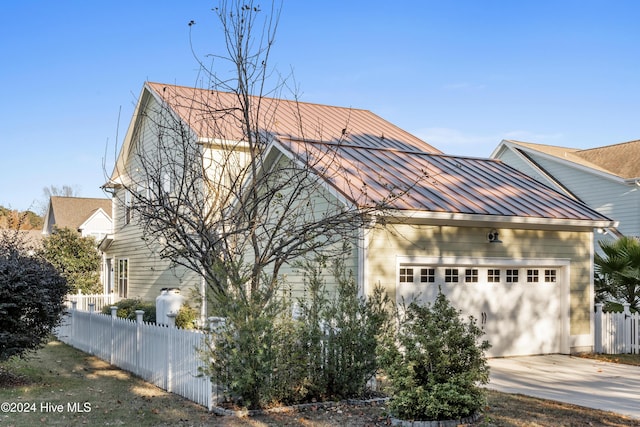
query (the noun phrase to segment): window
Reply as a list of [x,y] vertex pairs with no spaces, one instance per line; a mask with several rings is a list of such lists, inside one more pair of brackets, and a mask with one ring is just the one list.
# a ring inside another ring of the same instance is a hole
[[478,269],[465,269],[465,283],[477,283],[478,281]]
[[117,278],[117,282],[118,296],[122,298],[127,298],[128,290],[128,259],[119,259],[118,262]]
[[457,268],[449,268],[445,269],[445,282],[450,283],[457,283],[459,280],[459,273]]
[[400,278],[399,276],[400,283],[412,283],[413,281],[413,268],[400,268]]
[[506,282],[509,283],[517,283],[518,281],[518,270],[516,269],[507,269],[506,272]]
[[168,173],[164,173],[162,177],[162,186],[163,192],[167,194],[171,193],[173,189],[171,175]]
[[131,220],[131,195],[129,191],[125,189],[124,200],[124,207],[123,205],[124,211],[124,224],[129,224]]
[[528,269],[527,272],[527,283],[538,283],[539,281],[539,270],[535,269]]
[[421,268],[420,273],[420,282],[423,283],[434,283],[435,281],[435,269],[433,268]]
[[557,281],[556,270],[554,269],[545,269],[545,282],[548,283],[554,283]]
[[488,269],[487,272],[487,281],[490,283],[499,283],[500,281],[500,269]]

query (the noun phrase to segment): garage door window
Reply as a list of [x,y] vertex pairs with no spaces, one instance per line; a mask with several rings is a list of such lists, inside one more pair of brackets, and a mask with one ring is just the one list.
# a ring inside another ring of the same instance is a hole
[[423,283],[434,283],[435,281],[435,269],[433,268],[421,268],[420,271],[420,282]]
[[500,281],[500,269],[488,269],[487,272],[487,281],[490,283],[499,283]]
[[555,269],[546,269],[545,272],[545,282],[548,283],[555,283],[557,278]]
[[413,281],[413,268],[400,268],[399,279],[400,283],[412,283]]
[[527,283],[538,283],[539,281],[539,270],[535,269],[528,269],[527,272]]
[[459,272],[457,268],[446,268],[445,271],[445,282],[448,283],[457,283],[459,280]]
[[507,269],[506,272],[506,282],[509,283],[518,283],[518,270],[516,269]]
[[465,283],[477,283],[478,281],[478,269],[465,269]]

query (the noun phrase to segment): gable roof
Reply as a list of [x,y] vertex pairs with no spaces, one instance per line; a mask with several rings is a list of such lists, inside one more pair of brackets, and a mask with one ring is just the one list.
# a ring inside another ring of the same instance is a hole
[[[386,207],[407,214],[426,214],[451,219],[470,219],[515,222],[550,222],[599,227],[611,226],[613,222],[580,202],[567,197],[496,160],[444,155],[441,151],[367,110],[330,106],[278,99],[249,97],[260,131],[267,133],[275,147],[315,166],[317,173],[345,199],[361,206],[376,205],[389,194],[390,189],[399,193],[399,197],[390,198]],[[143,96],[152,96],[191,129],[201,142],[215,143],[216,139],[244,141],[239,105],[244,101],[233,94],[209,90],[146,82],[136,110],[141,109]],[[128,150],[123,146],[120,155]]]
[[[370,148],[389,147],[400,149],[417,150],[435,153],[443,153],[422,140],[367,110],[333,106],[264,97],[248,97],[257,115],[256,122],[263,131],[279,138],[323,142],[342,142]],[[145,86],[170,106],[185,123],[201,138],[206,139],[224,138],[230,140],[242,140],[243,136],[238,107],[240,100],[236,94],[202,89],[148,82]]]
[[511,140],[504,140],[501,145],[506,143],[515,146],[524,148],[535,151],[594,170],[612,175],[624,180],[628,180],[640,178],[640,140],[587,149],[580,149],[540,144]]
[[69,228],[77,231],[84,222],[101,209],[111,219],[112,203],[111,199],[51,196],[49,207],[45,218],[44,227],[44,233],[50,232],[50,227],[55,226],[59,228]]
[[486,220],[498,220],[510,222],[536,222],[547,220],[577,224],[582,221],[593,223],[597,222],[599,226],[611,226],[613,221],[582,203],[559,193],[498,160],[383,148],[373,149],[345,144],[325,144],[288,141],[285,146],[301,160],[310,162],[344,198],[361,206],[372,207],[384,200],[393,191],[399,196],[388,200],[388,208],[402,212],[421,213],[454,215],[458,218],[482,217]]

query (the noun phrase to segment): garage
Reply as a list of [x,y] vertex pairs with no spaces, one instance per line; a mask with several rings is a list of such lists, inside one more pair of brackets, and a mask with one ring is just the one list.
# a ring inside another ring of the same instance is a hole
[[569,331],[564,329],[568,322],[568,302],[561,296],[567,294],[569,265],[567,260],[533,259],[516,261],[501,259],[398,259],[398,278],[396,298],[398,303],[411,301],[430,302],[436,299],[439,288],[465,317],[472,315],[485,333],[484,338],[493,346],[486,354],[490,357],[560,353],[567,351],[567,339]]

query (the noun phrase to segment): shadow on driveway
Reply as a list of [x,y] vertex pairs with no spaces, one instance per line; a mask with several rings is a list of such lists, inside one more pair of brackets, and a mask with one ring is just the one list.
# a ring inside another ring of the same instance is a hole
[[532,356],[488,359],[491,370],[489,388],[503,392],[520,394],[569,403],[586,407],[609,411],[640,419],[640,366],[609,363],[588,359],[563,355],[544,355],[542,356]]

